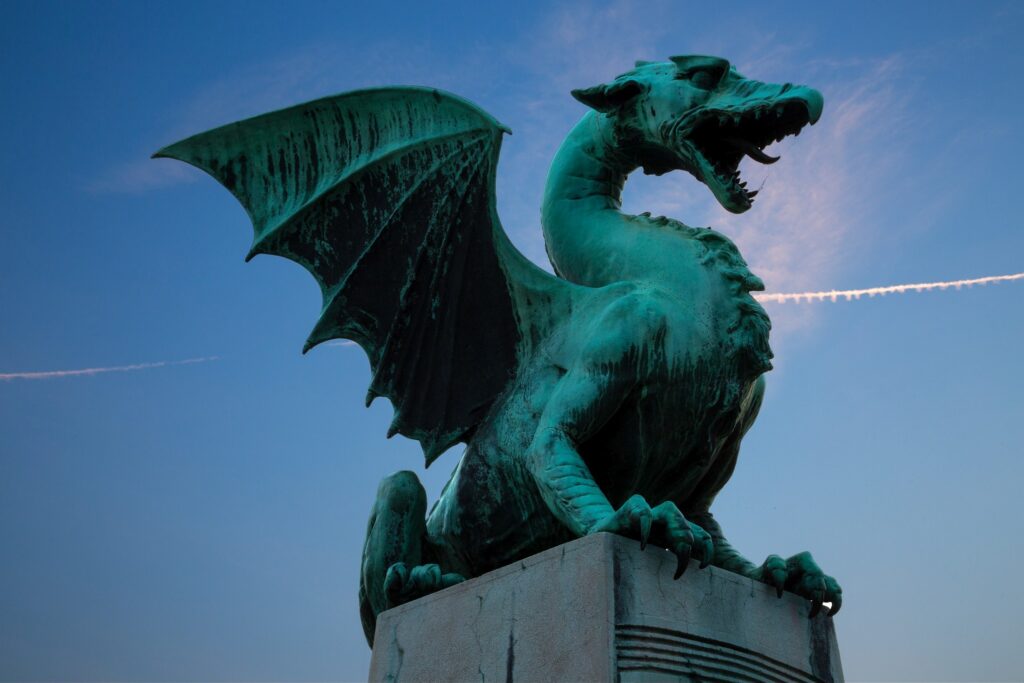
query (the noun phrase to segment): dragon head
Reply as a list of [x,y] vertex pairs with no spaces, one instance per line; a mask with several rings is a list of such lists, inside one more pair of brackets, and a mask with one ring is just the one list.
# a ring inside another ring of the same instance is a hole
[[674,170],[686,170],[710,188],[723,208],[740,214],[750,208],[757,190],[748,190],[739,175],[738,165],[745,155],[765,165],[779,160],[763,151],[765,147],[816,122],[822,113],[823,99],[819,91],[803,86],[765,83],[743,77],[725,59],[705,56],[676,56],[668,62],[637,62],[636,67],[609,83],[571,92],[575,98],[607,117],[616,153],[623,155],[628,166],[642,167],[645,173],[659,175]]

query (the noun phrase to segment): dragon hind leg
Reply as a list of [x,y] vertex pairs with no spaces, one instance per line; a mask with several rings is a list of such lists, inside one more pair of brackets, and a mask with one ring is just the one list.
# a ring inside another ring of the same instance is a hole
[[362,559],[359,593],[360,614],[367,642],[372,646],[377,615],[387,609],[462,581],[461,575],[442,572],[438,564],[431,563],[425,552],[429,545],[426,539],[426,493],[416,475],[408,471],[401,471],[387,477],[381,482],[369,521]]

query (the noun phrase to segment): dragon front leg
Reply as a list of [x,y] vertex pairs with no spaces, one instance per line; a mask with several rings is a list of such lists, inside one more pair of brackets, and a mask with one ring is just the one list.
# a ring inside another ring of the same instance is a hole
[[527,457],[528,466],[543,499],[555,517],[577,536],[605,531],[636,538],[645,546],[649,540],[672,551],[678,558],[677,578],[684,572],[693,553],[705,567],[713,557],[712,537],[705,530],[687,520],[672,501],[652,507],[641,495],[633,495],[616,510],[595,481],[578,448],[613,417],[629,394],[643,381],[649,369],[640,359],[658,355],[644,351],[646,343],[661,338],[662,317],[644,302],[625,297],[609,309],[593,328],[593,332],[574,366],[560,379],[543,411]]
[[774,587],[780,598],[786,589],[811,601],[812,607],[809,616],[813,618],[819,613],[824,603],[832,603],[827,616],[834,616],[842,606],[842,589],[834,578],[824,573],[808,551],[802,552],[785,559],[778,555],[769,555],[761,565],[753,563],[738,552],[725,537],[721,527],[709,512],[692,515],[697,523],[712,535],[715,550],[712,564],[762,582]]
[[836,614],[842,606],[842,591],[835,579],[822,571],[809,552],[801,552],[787,559],[777,555],[769,555],[761,565],[754,564],[737,551],[725,537],[721,527],[711,514],[709,508],[716,495],[730,478],[738,458],[741,440],[753,424],[759,412],[765,389],[765,382],[762,375],[754,384],[744,402],[742,416],[736,430],[724,447],[719,459],[719,465],[709,473],[697,498],[696,511],[688,513],[694,521],[711,534],[714,544],[714,555],[711,561],[715,566],[747,576],[775,587],[780,598],[786,589],[812,601],[811,617],[817,616],[824,602],[832,603],[828,616]]

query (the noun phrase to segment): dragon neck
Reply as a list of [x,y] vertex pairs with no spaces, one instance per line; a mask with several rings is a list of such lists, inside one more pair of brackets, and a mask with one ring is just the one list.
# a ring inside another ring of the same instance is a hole
[[686,274],[680,270],[680,260],[692,249],[689,228],[675,221],[621,213],[621,193],[627,177],[638,165],[614,145],[610,118],[589,111],[569,134],[554,158],[547,182],[542,210],[542,223],[549,257],[557,273],[566,279],[583,285],[600,286],[624,280],[652,281],[669,286],[684,286],[691,284],[679,281]]
[[728,343],[741,352],[736,356],[745,372],[754,377],[771,367],[768,340],[769,320],[763,309],[749,295],[749,291],[763,289],[763,284],[749,270],[733,243],[722,235],[706,228],[692,228],[674,220],[621,213],[621,192],[627,177],[638,165],[614,145],[610,118],[590,112],[575,126],[556,155],[549,174],[542,210],[542,222],[548,255],[558,275],[577,284],[598,287],[625,280],[651,284],[672,292],[686,293],[690,305],[710,305],[722,313],[715,319]]

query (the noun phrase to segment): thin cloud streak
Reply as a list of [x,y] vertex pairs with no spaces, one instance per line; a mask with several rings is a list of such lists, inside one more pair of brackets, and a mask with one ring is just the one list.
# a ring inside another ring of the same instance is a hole
[[[448,61],[438,62],[435,56],[415,47],[384,40],[356,54],[337,45],[314,43],[302,50],[242,69],[220,74],[199,87],[179,104],[175,123],[135,159],[116,164],[99,172],[96,178],[84,186],[87,191],[97,194],[122,193],[141,193],[192,182],[202,177],[202,172],[171,160],[150,160],[149,155],[157,149],[178,140],[221,125],[314,99],[360,88],[394,84],[419,84],[459,91],[471,80],[472,59],[468,65]],[[398,62],[393,57],[397,54],[404,55]]]
[[0,381],[25,380],[41,380],[77,376],[91,376],[104,373],[117,372],[125,372],[164,367],[187,365],[219,360],[219,356],[209,356],[173,361],[161,361],[120,366],[102,367],[67,370],[11,373],[0,373]]
[[917,292],[933,290],[943,290],[951,288],[959,289],[976,285],[984,285],[1001,282],[1024,280],[1024,273],[940,282],[905,284],[860,289],[791,293],[759,293],[754,295],[760,302],[769,302],[784,303],[788,301],[800,302],[805,301],[823,301],[827,300],[835,302],[842,298],[848,301],[858,299],[864,296],[874,297],[895,293]]

